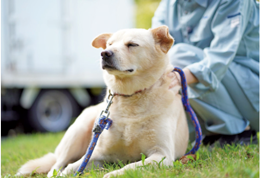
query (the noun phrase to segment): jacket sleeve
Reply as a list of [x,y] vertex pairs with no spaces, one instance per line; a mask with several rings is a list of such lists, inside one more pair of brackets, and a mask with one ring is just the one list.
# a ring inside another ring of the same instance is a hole
[[187,67],[207,89],[213,91],[217,89],[220,81],[224,76],[227,70],[230,63],[231,63],[235,56],[243,34],[245,30],[249,18],[250,12],[250,4],[251,0],[235,0],[237,1],[229,0],[222,0],[222,1],[216,11],[211,23],[211,29],[214,36],[213,40],[211,42],[210,46],[204,49],[204,59],[197,63],[192,64]]
[[166,24],[167,14],[168,16],[167,9],[168,0],[162,0],[159,5],[155,12],[154,17],[152,19],[152,28],[155,28],[159,26],[164,25]]

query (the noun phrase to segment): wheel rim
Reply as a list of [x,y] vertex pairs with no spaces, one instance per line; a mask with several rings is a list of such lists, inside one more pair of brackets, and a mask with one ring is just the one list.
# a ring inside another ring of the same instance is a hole
[[44,130],[49,131],[55,132],[63,130],[69,125],[73,113],[72,109],[72,105],[69,99],[64,93],[57,91],[50,91],[45,93],[44,93],[39,100],[38,105],[37,103],[36,110],[37,120],[38,122]]

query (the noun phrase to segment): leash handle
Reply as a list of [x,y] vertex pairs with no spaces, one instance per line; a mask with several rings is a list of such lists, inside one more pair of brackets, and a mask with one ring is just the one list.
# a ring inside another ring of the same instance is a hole
[[94,134],[91,143],[89,145],[88,149],[86,153],[83,161],[77,171],[74,175],[75,176],[77,176],[77,174],[81,175],[83,172],[88,163],[90,158],[97,143],[99,137],[104,129],[108,130],[109,128],[112,124],[112,120],[108,118],[104,115],[101,115],[99,119],[97,125],[96,123],[93,130]]
[[182,102],[186,111],[188,112],[190,116],[192,121],[195,128],[196,133],[196,137],[195,144],[191,150],[187,153],[185,155],[191,154],[195,154],[195,153],[199,148],[201,144],[202,140],[202,133],[201,128],[199,122],[195,113],[190,105],[188,98],[187,89],[187,84],[185,74],[182,70],[181,68],[175,67],[173,71],[173,72],[177,72],[179,73],[181,77],[182,95]]

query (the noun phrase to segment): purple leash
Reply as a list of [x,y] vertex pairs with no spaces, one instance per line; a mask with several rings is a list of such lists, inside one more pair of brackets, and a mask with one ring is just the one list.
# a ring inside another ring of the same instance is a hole
[[112,120],[108,118],[109,114],[110,114],[109,109],[110,105],[111,106],[114,95],[109,92],[109,94],[107,98],[107,105],[105,110],[102,110],[102,111],[97,122],[94,127],[93,132],[94,132],[92,140],[85,155],[84,159],[74,176],[77,176],[77,174],[81,175],[83,172],[88,163],[96,145],[99,137],[104,129],[108,130],[112,124]]
[[75,176],[78,174],[76,173],[82,174],[89,161],[90,158],[93,152],[99,137],[103,130],[106,129],[108,130],[112,123],[112,120],[108,118],[105,117],[107,116],[102,116],[101,118],[100,116],[98,123],[94,129],[93,128],[94,135],[91,142],[89,146],[86,154],[84,158],[84,160],[80,166],[77,171],[74,175]]
[[[99,118],[97,123],[95,125],[93,130],[94,134],[91,142],[89,146],[83,161],[74,176],[82,174],[89,161],[92,154],[97,143],[99,137],[103,130],[107,128],[107,131],[112,124],[112,120],[107,117],[110,115],[109,108],[112,103],[112,100],[114,96],[114,94],[109,93],[107,100],[107,105],[106,109],[102,111]],[[196,139],[194,147],[187,153],[185,155],[191,154],[195,154],[195,153],[199,148],[201,144],[202,139],[202,135],[201,128],[195,113],[191,107],[188,100],[187,91],[187,87],[186,78],[184,73],[180,68],[176,67],[175,67],[173,71],[174,73],[174,71],[179,73],[181,77],[182,91],[182,102],[186,111],[188,112],[190,116],[196,131]]]
[[201,144],[202,140],[202,133],[201,128],[199,122],[195,113],[191,107],[188,99],[187,88],[187,84],[185,74],[180,68],[176,67],[175,67],[173,71],[173,72],[177,72],[179,73],[181,77],[182,93],[182,102],[184,106],[185,110],[186,111],[188,112],[190,116],[192,121],[195,128],[196,133],[196,137],[195,144],[191,150],[187,153],[185,155],[191,154],[195,154],[195,153],[199,148]]

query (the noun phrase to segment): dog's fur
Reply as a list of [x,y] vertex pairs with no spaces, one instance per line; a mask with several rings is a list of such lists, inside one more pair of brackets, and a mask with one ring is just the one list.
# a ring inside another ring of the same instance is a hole
[[[132,96],[115,96],[112,104],[110,108],[110,118],[114,121],[109,130],[104,130],[100,137],[87,168],[93,163],[101,168],[104,162],[115,162],[119,160],[125,163],[132,162],[121,169],[106,174],[105,177],[122,174],[127,169],[133,169],[137,166],[142,165],[140,152],[146,155],[145,164],[157,162],[161,161],[163,157],[167,157],[163,160],[163,165],[171,165],[175,159],[184,155],[188,144],[188,129],[185,115],[180,96],[178,93],[180,86],[170,87],[172,79],[169,75],[174,67],[170,65],[167,53],[174,41],[170,35],[166,26],[162,26],[155,29],[148,30],[138,29],[122,30],[113,34],[102,34],[95,38],[91,45],[97,48],[103,47],[101,64],[104,70],[104,78],[107,86],[112,92]],[[82,162],[88,146],[92,137],[92,129],[95,120],[106,106],[106,102],[102,103],[85,109],[82,113],[69,128],[54,153],[50,153],[41,158],[34,160],[28,162],[19,169],[18,175],[30,174],[34,170],[38,173],[48,173],[48,177],[52,177],[54,169],[59,170],[62,176],[76,171]],[[138,94],[134,92],[141,90]]]

